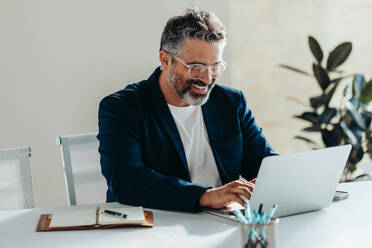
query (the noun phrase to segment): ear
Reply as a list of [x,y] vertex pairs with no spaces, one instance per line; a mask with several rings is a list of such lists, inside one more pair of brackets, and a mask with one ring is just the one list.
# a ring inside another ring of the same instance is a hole
[[171,55],[165,51],[164,50],[160,51],[159,56],[159,57],[163,70],[165,71],[169,71],[169,70],[171,66]]

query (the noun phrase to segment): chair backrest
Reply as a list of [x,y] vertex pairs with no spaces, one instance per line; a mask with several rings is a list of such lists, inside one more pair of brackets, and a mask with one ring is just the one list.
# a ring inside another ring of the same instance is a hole
[[19,147],[21,148],[0,149],[0,210],[10,209],[14,209],[33,208],[34,204],[32,186],[30,163],[29,158],[31,155],[31,147]]
[[64,172],[67,194],[68,202],[70,206],[83,204],[104,203],[106,199],[107,184],[105,179],[101,173],[101,169],[99,160],[98,145],[98,141],[96,137],[97,133],[89,133],[87,134],[83,134],[67,136],[57,136],[57,145],[60,145],[61,150]]

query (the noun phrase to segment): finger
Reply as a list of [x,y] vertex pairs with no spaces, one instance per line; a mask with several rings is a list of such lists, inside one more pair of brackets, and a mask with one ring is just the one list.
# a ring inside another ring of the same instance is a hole
[[239,195],[232,193],[230,194],[229,195],[229,199],[228,197],[229,201],[239,202],[238,203],[243,206],[245,205],[245,201],[241,198],[240,197]]
[[245,196],[246,198],[250,199],[252,193],[253,192],[245,187],[242,187],[240,186],[238,187],[231,188],[231,192],[236,194]]
[[254,179],[250,181],[248,181],[244,179],[238,179],[240,180],[236,180],[238,181],[245,184],[250,185],[254,185],[255,183],[255,179]]
[[229,188],[238,187],[244,187],[251,191],[253,191],[254,185],[255,184],[245,182],[238,180],[234,181],[229,185]]
[[249,182],[239,179],[240,180],[236,180],[229,183],[228,185],[233,186],[244,186],[242,185],[252,186],[253,184]]
[[248,181],[244,179],[239,179],[238,181],[248,184],[253,184],[253,186],[256,182],[256,178],[253,179],[249,181]]
[[249,181],[244,181],[242,182],[250,186],[254,187],[255,183],[255,179],[254,181],[253,180]]

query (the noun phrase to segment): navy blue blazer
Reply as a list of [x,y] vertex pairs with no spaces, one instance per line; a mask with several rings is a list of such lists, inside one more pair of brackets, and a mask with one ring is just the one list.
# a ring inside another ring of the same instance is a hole
[[[139,205],[146,207],[182,211],[195,211],[199,210],[198,202],[200,197],[210,186],[191,183],[188,167],[181,139],[174,120],[158,85],[158,80],[161,70],[157,68],[149,79],[130,85],[119,91],[104,98],[99,105],[99,131],[98,135],[100,158],[102,172],[108,183],[107,202],[117,201],[124,204]],[[248,180],[256,178],[262,159],[267,156],[276,154],[256,123],[251,111],[246,107],[246,99],[241,91],[219,85],[215,85],[211,92],[208,101],[201,107],[210,143],[222,183],[225,184],[237,179],[241,175]]]

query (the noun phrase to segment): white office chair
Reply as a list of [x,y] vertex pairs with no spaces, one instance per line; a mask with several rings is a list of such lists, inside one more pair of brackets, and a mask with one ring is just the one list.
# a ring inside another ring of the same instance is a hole
[[34,204],[32,187],[30,163],[29,158],[31,155],[31,147],[20,147],[22,148],[0,149],[0,210],[10,209],[14,209],[33,208]]
[[104,203],[106,200],[106,194],[107,186],[106,181],[101,172],[98,149],[98,141],[96,137],[97,133],[89,133],[87,134],[83,134],[68,136],[58,136],[56,141],[58,146],[60,146],[61,150],[64,171],[66,186],[68,202],[70,206],[83,204]]

